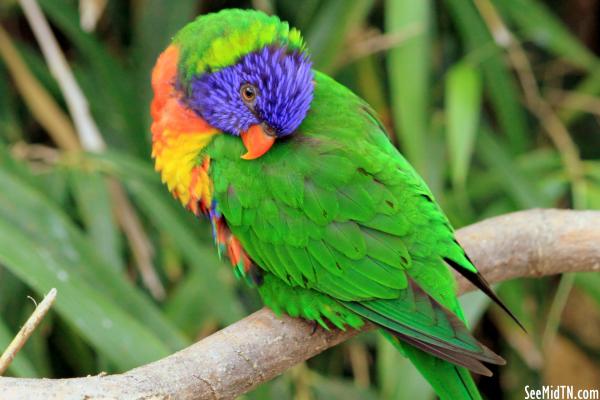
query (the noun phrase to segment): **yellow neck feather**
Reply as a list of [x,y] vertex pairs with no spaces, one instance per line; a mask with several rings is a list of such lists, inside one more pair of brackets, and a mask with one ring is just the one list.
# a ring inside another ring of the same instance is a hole
[[209,132],[174,132],[166,129],[160,137],[155,140],[152,154],[155,159],[155,169],[161,173],[162,182],[166,184],[170,192],[185,206],[197,213],[197,202],[201,199],[203,204],[210,205],[212,194],[212,184],[208,176],[208,168],[204,168],[205,159],[200,156],[201,150],[208,145],[217,131]]

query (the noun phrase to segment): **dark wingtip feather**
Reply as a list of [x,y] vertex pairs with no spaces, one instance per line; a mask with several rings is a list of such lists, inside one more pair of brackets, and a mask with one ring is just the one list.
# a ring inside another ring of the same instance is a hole
[[479,272],[475,273],[465,268],[450,258],[445,258],[443,260],[475,286],[483,292],[491,299],[526,333],[528,332],[523,325],[512,312],[496,294],[485,279]]
[[491,377],[493,374],[481,361],[472,355],[468,355],[421,341],[407,335],[385,329],[392,335],[412,346],[436,357],[449,362],[466,368],[475,373],[485,376]]
[[502,357],[494,352],[484,345],[480,343],[480,345],[483,350],[483,354],[486,362],[497,365],[506,365],[506,360]]

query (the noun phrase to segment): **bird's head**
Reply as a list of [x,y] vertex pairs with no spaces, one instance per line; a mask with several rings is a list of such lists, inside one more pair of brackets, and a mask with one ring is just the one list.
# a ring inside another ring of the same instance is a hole
[[[228,35],[215,41],[215,49],[209,49],[206,60],[190,59],[186,68],[198,68],[200,62],[201,72],[194,74],[183,82],[187,95],[187,105],[212,126],[225,133],[241,137],[248,150],[244,158],[250,159],[259,157],[267,151],[276,139],[290,135],[297,129],[308,112],[313,94],[313,77],[310,60],[303,50],[302,42],[297,30],[288,31],[287,25],[274,18],[267,18],[259,13],[242,14],[260,17],[246,27],[239,27]],[[223,59],[216,56],[220,51],[224,54]]]
[[313,96],[313,74],[310,60],[300,33],[275,17],[253,10],[224,10],[217,13],[200,16],[177,33],[172,43],[160,56],[153,71],[152,84],[154,92],[152,107],[153,154],[157,168],[172,191],[185,203],[178,193],[189,189],[185,187],[190,179],[180,182],[174,177],[186,175],[180,171],[189,167],[215,134],[221,133],[240,137],[248,151],[241,158],[252,159],[260,157],[268,151],[276,140],[293,134],[307,115]]

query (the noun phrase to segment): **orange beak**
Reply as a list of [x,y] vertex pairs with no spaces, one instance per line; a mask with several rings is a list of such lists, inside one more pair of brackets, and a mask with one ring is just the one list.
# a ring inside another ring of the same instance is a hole
[[260,123],[252,126],[245,132],[241,133],[241,137],[244,145],[248,152],[241,156],[242,159],[250,160],[258,158],[265,154],[272,146],[275,142],[276,136],[272,135],[266,133],[264,128]]

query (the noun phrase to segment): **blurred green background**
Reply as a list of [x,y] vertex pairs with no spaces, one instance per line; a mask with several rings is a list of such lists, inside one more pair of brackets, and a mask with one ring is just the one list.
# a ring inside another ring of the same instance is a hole
[[[149,134],[150,72],[154,61],[174,33],[197,15],[227,7],[254,7],[278,15],[303,31],[317,69],[327,72],[362,96],[380,113],[394,141],[425,178],[456,227],[507,212],[535,207],[600,208],[600,2],[593,0],[358,0],[161,1],[39,0],[82,90],[108,149],[93,153],[81,151],[76,131],[63,96],[16,1],[0,2],[0,349],[4,348],[34,307],[27,295],[39,299],[52,287],[58,288],[58,302],[12,365],[9,375],[29,377],[66,377],[121,371],[161,358],[237,320],[261,306],[256,294],[234,281],[229,266],[217,258],[207,223],[191,217],[169,195],[151,166]],[[522,399],[524,385],[571,384],[583,389],[600,383],[600,275],[595,273],[508,282],[498,290],[528,329],[528,337],[478,294],[465,296],[465,304],[477,336],[509,361],[493,378],[478,379],[485,398]],[[366,334],[326,352],[245,396],[250,399],[431,399],[434,395],[405,359],[374,334]]]

